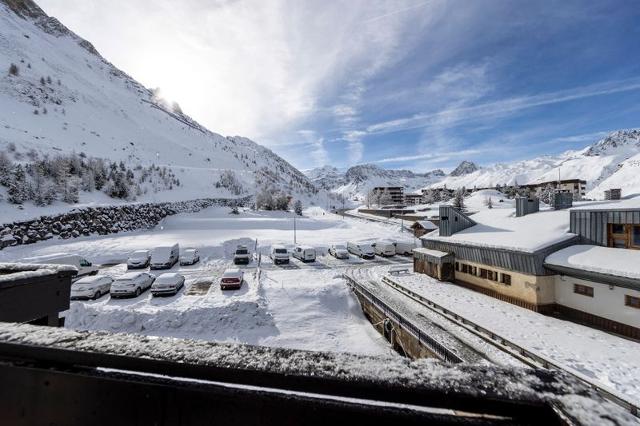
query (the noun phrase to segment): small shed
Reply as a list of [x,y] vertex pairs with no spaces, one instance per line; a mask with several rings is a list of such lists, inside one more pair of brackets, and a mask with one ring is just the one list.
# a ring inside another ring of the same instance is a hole
[[426,274],[441,281],[450,281],[454,280],[454,268],[455,258],[454,254],[441,251],[423,248],[415,248],[413,252],[414,272]]
[[438,226],[432,222],[428,220],[419,220],[415,221],[411,227],[415,237],[420,237],[434,230],[438,229]]

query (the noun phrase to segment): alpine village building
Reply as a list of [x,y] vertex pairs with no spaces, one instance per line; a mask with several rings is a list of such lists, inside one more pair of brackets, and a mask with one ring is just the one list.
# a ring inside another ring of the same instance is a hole
[[422,247],[414,250],[414,271],[424,273],[442,281],[449,281],[485,294],[541,313],[560,317],[640,340],[640,200],[626,200],[602,202],[585,202],[568,210],[560,209],[538,210],[539,200],[524,199],[528,202],[516,202],[519,212],[509,208],[495,208],[467,214],[449,206],[440,206],[440,221],[437,229],[421,237]]

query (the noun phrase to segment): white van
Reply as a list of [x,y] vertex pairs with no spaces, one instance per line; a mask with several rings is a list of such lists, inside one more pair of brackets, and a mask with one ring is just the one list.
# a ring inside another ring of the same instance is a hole
[[395,241],[394,246],[395,244],[395,250],[396,254],[405,255],[412,255],[413,253],[413,249],[417,247],[416,246],[414,242],[408,241]]
[[282,245],[272,245],[270,253],[270,257],[274,265],[275,264],[283,263],[288,264],[289,262],[289,254],[286,248]]
[[179,244],[175,244],[170,246],[157,247],[152,251],[150,265],[150,269],[170,269],[178,262],[179,258]]
[[394,244],[390,241],[382,240],[384,241],[377,241],[374,245],[374,251],[376,255],[389,257],[396,255],[396,248]]
[[376,256],[373,247],[368,243],[364,243],[348,242],[347,246],[347,250],[351,253],[355,255],[364,259],[372,259]]
[[316,252],[315,248],[308,246],[296,246],[292,252],[292,256],[304,262],[314,262],[316,259]]
[[23,259],[22,262],[27,263],[45,264],[68,265],[74,266],[78,269],[78,273],[76,277],[80,277],[88,275],[96,275],[98,271],[98,267],[93,265],[93,264],[82,256],[76,254],[62,253],[48,255],[28,258]]

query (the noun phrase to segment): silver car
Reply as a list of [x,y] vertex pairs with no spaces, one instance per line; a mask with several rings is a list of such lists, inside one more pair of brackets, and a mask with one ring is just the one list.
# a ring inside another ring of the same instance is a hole
[[185,278],[183,275],[176,273],[165,273],[158,276],[153,283],[151,287],[151,292],[153,296],[166,295],[173,295],[177,294],[179,290],[183,287],[185,282]]
[[150,288],[156,277],[146,272],[128,272],[116,279],[111,286],[111,297],[114,298],[132,296],[136,297]]
[[181,266],[188,265],[192,265],[198,263],[200,259],[199,252],[197,249],[185,249],[180,257],[179,262]]
[[95,275],[82,278],[72,284],[70,296],[71,300],[88,299],[97,299],[104,295],[109,293],[113,280],[110,276],[102,275]]

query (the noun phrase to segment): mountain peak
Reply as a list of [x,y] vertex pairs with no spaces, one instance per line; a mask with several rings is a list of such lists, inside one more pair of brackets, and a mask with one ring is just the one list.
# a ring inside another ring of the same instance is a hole
[[589,156],[599,156],[605,154],[609,154],[624,148],[630,148],[636,151],[640,146],[640,129],[630,129],[628,130],[621,130],[610,133],[604,138],[590,146],[584,155]]
[[449,175],[456,177],[466,175],[474,172],[480,169],[475,163],[465,160],[464,159]]

